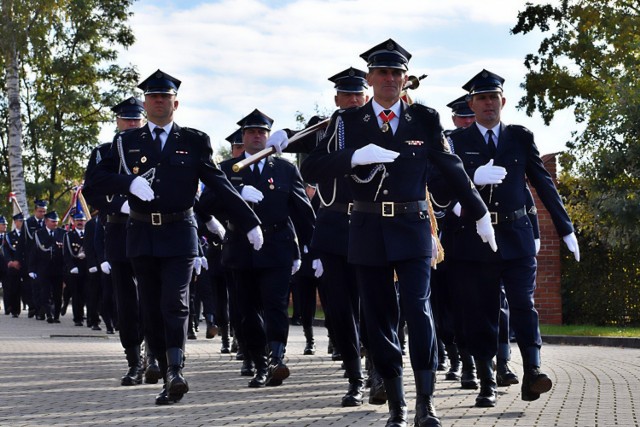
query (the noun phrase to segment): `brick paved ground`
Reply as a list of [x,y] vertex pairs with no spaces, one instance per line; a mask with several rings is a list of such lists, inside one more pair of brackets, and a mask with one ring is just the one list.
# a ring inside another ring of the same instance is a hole
[[[205,340],[201,331],[200,339],[188,342],[185,374],[191,390],[179,404],[162,407],[154,406],[154,397],[159,390],[158,385],[120,387],[119,379],[126,369],[123,352],[116,336],[74,326],[69,316],[64,317],[61,324],[52,325],[22,316],[16,320],[2,314],[0,321],[0,426],[84,426],[350,426],[385,425],[386,406],[364,405],[358,408],[341,408],[338,403],[347,386],[338,362],[333,362],[326,352],[327,340],[323,328],[316,328],[319,352],[314,356],[302,356],[304,341],[301,326],[292,326],[287,356],[292,375],[281,387],[254,389],[247,388],[248,378],[239,376],[240,363],[231,356],[219,354],[220,339]],[[545,345],[543,349],[544,368],[554,382],[554,388],[536,402],[521,402],[518,385],[500,389],[498,406],[488,410],[473,407],[476,392],[459,389],[458,385],[438,378],[436,402],[443,426],[638,426],[640,410],[640,349],[585,346]],[[405,383],[410,412],[414,404],[413,379],[408,368]],[[521,375],[521,359],[514,353],[513,365]]]

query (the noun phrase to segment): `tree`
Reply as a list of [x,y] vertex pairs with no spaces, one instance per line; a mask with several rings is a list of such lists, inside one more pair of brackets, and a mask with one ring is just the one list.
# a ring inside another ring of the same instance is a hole
[[[20,204],[26,212],[26,194],[48,198],[52,203],[81,179],[87,153],[96,145],[101,123],[111,120],[107,106],[115,104],[125,94],[129,95],[138,76],[134,67],[122,67],[115,65],[118,49],[130,47],[134,41],[133,33],[125,23],[131,14],[129,10],[133,0],[114,2],[110,0],[24,0],[20,2],[2,0],[2,33],[11,37],[1,37],[0,46],[6,72],[5,95],[8,99],[10,136],[7,150],[11,168],[11,187],[18,195]],[[25,124],[25,132],[20,131],[21,124]],[[18,160],[24,160],[24,172],[21,165]],[[22,137],[22,144],[15,142]],[[28,185],[21,184],[26,179]]]
[[612,248],[637,248],[640,240],[640,146],[637,139],[640,134],[640,88],[637,84],[640,79],[638,60],[640,56],[640,9],[637,1],[575,0],[562,0],[558,6],[547,4],[535,5],[528,3],[524,11],[519,13],[517,25],[512,29],[512,34],[527,34],[537,29],[548,35],[541,43],[537,53],[526,55],[525,62],[528,72],[522,86],[527,92],[518,105],[531,115],[538,110],[547,125],[558,111],[572,108],[577,123],[583,123],[584,131],[574,133],[568,145],[569,151],[561,159],[564,169],[561,179],[569,191],[567,207],[582,233],[588,233],[598,242]]

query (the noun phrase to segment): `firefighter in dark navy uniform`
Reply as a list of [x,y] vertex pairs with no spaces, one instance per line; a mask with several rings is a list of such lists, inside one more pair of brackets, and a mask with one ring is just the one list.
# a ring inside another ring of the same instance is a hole
[[522,383],[522,400],[529,401],[538,399],[541,393],[549,391],[552,385],[549,377],[540,370],[540,349],[542,342],[533,298],[535,287],[536,265],[536,246],[533,226],[527,213],[528,183],[535,188],[540,199],[547,209],[559,234],[579,261],[579,248],[573,227],[550,175],[544,167],[531,132],[522,126],[502,124],[500,117],[505,101],[503,94],[503,78],[484,69],[462,87],[468,92],[468,104],[476,116],[476,122],[465,129],[459,129],[451,133],[450,137],[456,153],[462,160],[468,174],[472,177],[490,211],[499,251],[489,252],[469,229],[469,216],[462,206],[460,227],[455,230],[453,251],[448,254],[454,258],[456,281],[465,287],[464,300],[466,338],[469,348],[475,359],[481,385],[475,406],[486,407],[495,406],[497,397],[495,373],[491,362],[498,352],[498,326],[501,284],[505,289],[510,311],[510,320],[523,360],[524,375]]
[[[30,255],[34,246],[35,241],[34,239],[36,231],[44,226],[44,215],[46,214],[48,204],[45,200],[36,199],[34,202],[34,214],[26,219],[24,223],[25,240],[26,260],[27,264],[26,269],[28,273],[34,272],[29,265],[30,259]],[[44,320],[45,318],[42,312],[41,308],[45,302],[40,302],[40,295],[37,281],[33,278],[28,276],[25,283],[26,292],[28,300],[28,317],[30,318],[35,316],[37,320]]]
[[[394,41],[390,39],[360,55],[368,64],[367,82],[373,89],[373,99],[362,107],[335,112],[325,138],[303,163],[304,178],[313,182],[347,175],[353,198],[350,223],[348,261],[356,265],[356,275],[368,335],[369,351],[386,387],[389,410],[388,426],[407,426],[408,417],[403,387],[402,353],[398,333],[400,303],[409,329],[409,351],[416,384],[416,407],[415,426],[440,426],[432,399],[436,380],[437,353],[434,327],[429,300],[430,289],[429,284],[433,243],[426,199],[426,183],[428,167],[433,162],[447,178],[447,186],[452,188],[477,222],[478,233],[494,248],[495,243],[487,209],[456,156],[449,152],[436,111],[416,103],[409,105],[400,99],[401,93],[408,80],[407,65],[411,55]],[[394,286],[394,271],[399,281],[399,301]]]
[[[305,192],[304,185],[297,167],[285,159],[270,156],[237,172],[232,171],[234,164],[265,148],[273,120],[256,109],[238,122],[242,129],[245,153],[236,158],[222,162],[220,166],[246,201],[250,203],[261,221],[265,240],[264,247],[258,252],[251,251],[245,239],[237,233],[237,219],[233,217],[228,218],[230,222],[228,240],[223,244],[222,261],[225,268],[231,268],[241,317],[244,357],[250,357],[256,368],[255,376],[249,383],[249,387],[278,386],[289,376],[289,370],[283,359],[288,337],[289,326],[287,313],[290,277],[300,266],[300,248],[310,245],[315,217],[313,209]],[[207,187],[200,200],[206,200],[212,192]],[[269,350],[269,359],[267,364],[267,346]]]
[[11,308],[11,313],[13,317],[19,317],[21,310],[21,297],[24,302],[28,304],[28,295],[26,295],[26,283],[28,279],[27,272],[27,265],[26,240],[24,234],[24,217],[22,212],[16,214],[12,216],[14,226],[12,231],[6,234],[5,239],[4,253],[8,268],[6,278],[3,283],[4,287],[4,291],[8,300],[8,304]]
[[195,129],[178,126],[172,119],[178,106],[176,95],[181,82],[158,69],[138,86],[145,92],[144,104],[148,120],[147,125],[117,134],[109,152],[87,177],[86,185],[98,194],[127,194],[129,211],[126,242],[126,254],[131,260],[138,283],[143,316],[144,334],[150,348],[158,359],[165,381],[163,389],[156,399],[157,405],[178,402],[189,389],[182,372],[189,313],[189,287],[198,251],[197,225],[193,209],[200,180],[216,194],[215,201],[206,206],[200,203],[200,208],[211,213],[224,210],[236,218],[238,226],[257,250],[262,245],[262,236],[258,218],[231,185],[224,175],[212,162],[212,150],[208,135]]

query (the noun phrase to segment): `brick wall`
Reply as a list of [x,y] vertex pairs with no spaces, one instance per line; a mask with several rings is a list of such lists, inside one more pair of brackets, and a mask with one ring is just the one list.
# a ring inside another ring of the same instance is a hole
[[[538,257],[537,288],[535,294],[535,306],[539,313],[541,324],[562,324],[561,274],[560,261],[560,248],[561,240],[556,231],[548,211],[543,206],[534,188],[531,188],[538,213],[541,241],[541,247]],[[543,163],[556,183],[556,157],[557,153],[553,153],[542,156]]]

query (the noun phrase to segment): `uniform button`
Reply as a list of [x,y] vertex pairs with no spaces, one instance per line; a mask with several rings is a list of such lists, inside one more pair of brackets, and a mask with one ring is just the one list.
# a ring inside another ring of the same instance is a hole
[[494,205],[495,206],[499,206],[499,202],[495,202]]
[[159,183],[160,181],[160,179],[155,179],[155,182]]
[[385,176],[385,178],[390,176],[390,173],[386,172],[384,176]]
[[162,163],[157,163],[157,166],[160,166],[161,164]]
[[383,194],[386,195],[390,194],[389,193],[389,191],[385,189],[384,191],[383,189]]

